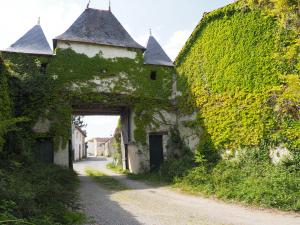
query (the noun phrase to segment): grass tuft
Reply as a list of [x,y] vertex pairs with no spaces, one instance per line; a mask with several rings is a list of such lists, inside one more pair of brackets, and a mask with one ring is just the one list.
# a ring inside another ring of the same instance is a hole
[[119,191],[126,190],[127,188],[126,186],[111,176],[109,176],[106,174],[98,170],[96,170],[92,168],[86,168],[85,170],[86,174],[93,178],[94,180],[106,189],[112,191]]

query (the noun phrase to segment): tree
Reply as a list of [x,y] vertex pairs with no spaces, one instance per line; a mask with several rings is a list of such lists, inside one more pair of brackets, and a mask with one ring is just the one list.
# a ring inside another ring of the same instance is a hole
[[83,120],[84,117],[82,116],[73,116],[72,119],[72,124],[73,124],[78,127],[81,128],[86,128],[87,126],[86,122],[85,124]]

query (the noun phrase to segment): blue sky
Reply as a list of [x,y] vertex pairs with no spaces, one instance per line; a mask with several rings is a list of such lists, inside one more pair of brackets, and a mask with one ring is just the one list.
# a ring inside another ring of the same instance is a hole
[[[155,37],[156,37],[169,56],[174,59],[202,17],[204,12],[208,12],[233,2],[235,0],[111,0],[112,11],[127,30],[136,41],[145,46],[149,35],[149,29],[151,28]],[[62,33],[70,26],[83,11],[86,7],[88,0],[0,0],[0,25],[1,29],[0,40],[0,49],[4,49],[8,47],[24,34],[37,23],[39,17],[41,17],[41,24],[51,47],[53,38]],[[117,117],[88,117],[85,119],[89,126],[87,127],[88,138],[100,136],[110,136],[113,132],[117,123]],[[90,8],[108,9],[108,0],[91,0]]]
[[[197,24],[200,20],[204,12],[208,12],[233,2],[233,0],[137,0],[111,0],[112,7],[112,11],[128,31],[140,44],[145,45],[149,34],[149,29],[152,28],[154,34],[168,54],[174,59]],[[6,48],[14,42],[37,23],[37,18],[41,16],[41,24],[50,43],[52,38],[64,32],[81,13],[86,7],[88,0],[0,0],[0,25],[1,29],[0,40],[0,49]],[[108,0],[91,0],[90,8],[108,9]]]

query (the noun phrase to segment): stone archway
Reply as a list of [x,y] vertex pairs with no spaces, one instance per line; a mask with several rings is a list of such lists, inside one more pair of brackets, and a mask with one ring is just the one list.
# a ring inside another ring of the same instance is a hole
[[103,104],[95,103],[93,104],[77,104],[72,106],[73,110],[73,115],[78,116],[106,116],[104,115],[113,116],[120,116],[121,128],[121,134],[122,144],[121,148],[122,152],[122,157],[123,165],[124,169],[128,170],[130,169],[129,165],[128,146],[130,143],[132,138],[130,137],[132,136],[131,131],[131,115],[130,117],[131,110],[129,106],[125,106],[124,104],[120,104],[119,106],[108,106]]

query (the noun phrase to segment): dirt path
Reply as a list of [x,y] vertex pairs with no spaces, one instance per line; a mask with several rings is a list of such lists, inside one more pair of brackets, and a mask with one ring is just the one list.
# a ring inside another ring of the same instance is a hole
[[[136,225],[140,224],[151,225],[300,225],[300,214],[279,213],[269,212],[266,210],[250,209],[231,204],[228,204],[208,199],[181,194],[173,191],[166,187],[155,188],[140,182],[129,180],[125,177],[114,173],[107,169],[105,165],[109,162],[104,159],[89,159],[89,160],[77,163],[73,166],[80,175],[81,184],[80,191],[83,208],[86,214],[91,218],[90,225]],[[124,191],[112,192],[104,189],[90,178],[85,175],[84,170],[87,166],[108,174],[126,185],[129,189]]]

